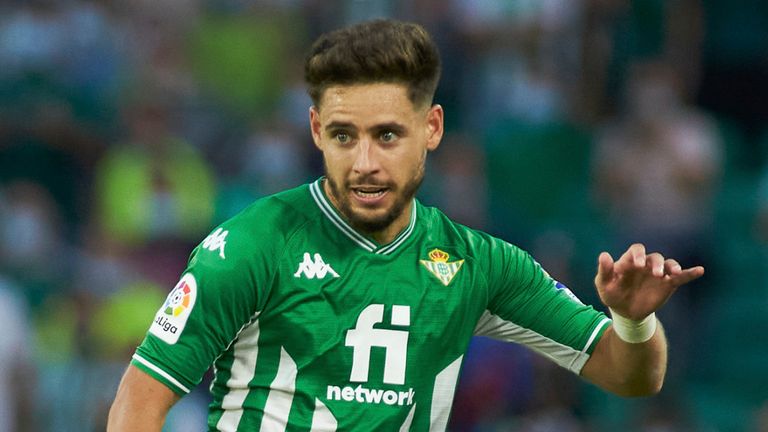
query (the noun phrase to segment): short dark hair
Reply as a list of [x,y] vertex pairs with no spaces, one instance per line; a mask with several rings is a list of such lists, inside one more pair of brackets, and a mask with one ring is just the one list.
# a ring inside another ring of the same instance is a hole
[[317,107],[324,92],[330,86],[374,83],[379,82],[403,84],[407,86],[409,100],[417,106],[431,104],[440,75],[440,60],[437,48],[426,30],[418,24],[391,20],[373,20],[337,30],[321,35],[313,44],[306,58],[305,65],[305,79],[308,86],[308,93]]

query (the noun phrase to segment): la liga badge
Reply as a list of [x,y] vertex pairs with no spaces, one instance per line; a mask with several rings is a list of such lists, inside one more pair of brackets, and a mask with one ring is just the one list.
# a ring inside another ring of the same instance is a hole
[[168,344],[175,344],[184,328],[195,303],[197,291],[197,284],[193,275],[187,272],[180,280],[174,288],[169,294],[167,298],[156,314],[153,322],[150,328],[150,333],[156,336]]

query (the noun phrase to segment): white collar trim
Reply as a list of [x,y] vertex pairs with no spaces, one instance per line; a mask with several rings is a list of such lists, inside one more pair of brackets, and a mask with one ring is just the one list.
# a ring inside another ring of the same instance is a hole
[[374,242],[358,232],[353,228],[340,216],[332,205],[325,196],[322,190],[322,178],[310,184],[310,192],[314,200],[324,215],[344,234],[354,242],[367,251],[385,255],[391,253],[404,243],[414,230],[416,223],[417,213],[415,199],[411,209],[411,215],[409,224],[393,241],[386,245],[380,247]]

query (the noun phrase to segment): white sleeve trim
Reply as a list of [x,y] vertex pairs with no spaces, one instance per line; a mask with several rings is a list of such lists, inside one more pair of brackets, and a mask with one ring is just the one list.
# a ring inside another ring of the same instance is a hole
[[190,389],[183,385],[176,379],[166,372],[142,357],[137,354],[139,353],[134,353],[132,358],[161,376],[177,387],[181,390],[186,393],[190,393]]
[[[606,317],[596,326],[581,352],[581,354],[586,355],[586,352],[593,343],[599,333],[603,327],[607,324],[611,322],[611,319]],[[571,369],[573,367],[573,363],[570,366]]]
[[542,335],[532,330],[503,319],[486,310],[478,322],[474,334],[478,336],[485,336],[504,341],[522,344],[552,360],[559,365],[576,374],[580,374],[581,370],[589,358],[587,350],[596,337],[602,327],[610,321],[607,317],[597,325],[583,349],[573,348]]
[[601,329],[607,324],[611,322],[611,319],[606,317],[596,326],[593,332],[582,351],[582,352],[586,352],[596,338]]

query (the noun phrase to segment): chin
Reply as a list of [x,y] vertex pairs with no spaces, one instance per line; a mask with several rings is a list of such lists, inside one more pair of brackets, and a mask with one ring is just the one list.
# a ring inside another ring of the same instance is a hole
[[372,233],[382,231],[391,225],[398,216],[387,210],[371,212],[369,211],[354,211],[349,216],[349,220],[352,226],[364,232]]

